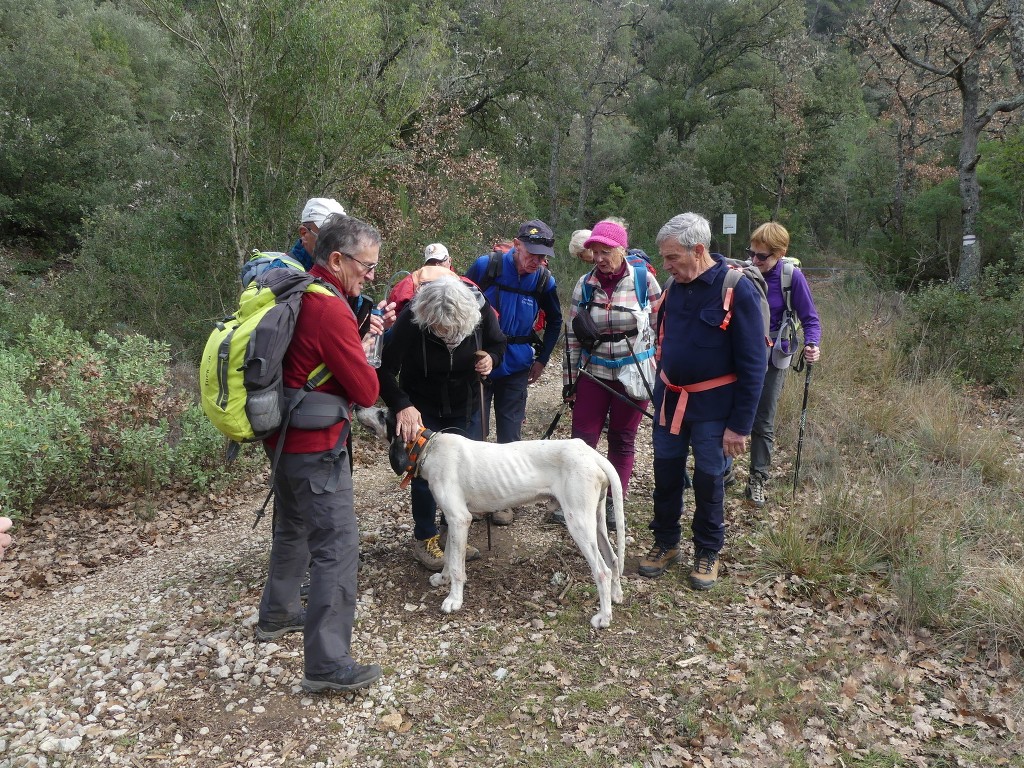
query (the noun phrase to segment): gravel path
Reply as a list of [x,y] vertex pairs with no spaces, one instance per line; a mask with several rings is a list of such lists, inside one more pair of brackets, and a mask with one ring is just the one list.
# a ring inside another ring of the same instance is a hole
[[[356,694],[311,696],[301,692],[301,638],[293,633],[277,643],[256,644],[253,629],[269,544],[268,523],[250,530],[257,494],[243,495],[170,541],[33,598],[4,602],[1,634],[0,766],[404,766],[521,765],[525,766],[1022,765],[1018,732],[1020,684],[1013,657],[1001,651],[937,645],[926,633],[908,636],[898,631],[894,604],[882,590],[827,600],[803,595],[791,577],[765,576],[743,566],[761,528],[773,525],[786,509],[755,516],[730,498],[730,575],[712,593],[696,594],[685,588],[685,568],[653,582],[635,578],[635,560],[645,548],[649,458],[640,460],[630,506],[626,598],[608,630],[597,632],[588,625],[596,600],[587,568],[562,529],[541,523],[541,507],[526,509],[511,529],[492,529],[474,524],[471,538],[485,556],[471,565],[465,608],[451,617],[439,613],[444,591],[432,588],[409,554],[408,493],[397,489],[382,448],[362,444],[355,479],[363,544],[355,654],[385,667],[381,682]],[[551,383],[537,392],[538,434],[553,411]]]

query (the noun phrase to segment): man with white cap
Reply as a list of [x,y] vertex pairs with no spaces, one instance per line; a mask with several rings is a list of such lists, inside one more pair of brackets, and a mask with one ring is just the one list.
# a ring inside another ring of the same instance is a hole
[[306,203],[301,213],[299,231],[299,237],[289,254],[304,266],[307,271],[312,267],[313,261],[312,254],[316,245],[317,234],[327,217],[333,214],[346,215],[346,211],[338,201],[332,198],[310,198]]
[[447,276],[457,275],[452,268],[452,258],[446,246],[441,243],[433,243],[425,247],[424,254],[424,266],[414,271],[397,283],[387,297],[388,303],[394,303],[396,315],[401,313],[404,308],[411,300],[421,286],[434,280]]

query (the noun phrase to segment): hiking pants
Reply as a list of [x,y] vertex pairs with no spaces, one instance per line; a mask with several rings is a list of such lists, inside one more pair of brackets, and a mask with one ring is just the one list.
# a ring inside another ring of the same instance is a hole
[[[621,482],[624,498],[627,493],[634,462],[636,434],[643,415],[640,411],[609,392],[587,377],[581,377],[577,386],[575,403],[573,407],[572,437],[581,439],[593,448],[597,447],[606,418],[608,418],[608,460],[615,468]],[[627,398],[623,387],[618,381],[606,381],[606,383]],[[640,406],[646,408],[648,401],[635,401]]]
[[[438,533],[436,518],[437,506],[426,479],[415,477],[411,483],[411,503],[414,522],[414,538],[421,541],[429,539]],[[468,431],[466,416],[452,417],[434,416],[421,412],[421,418],[424,427],[434,432],[443,431],[479,440],[479,426],[475,435]]]
[[751,476],[758,475],[764,480],[768,479],[771,462],[775,431],[774,425],[778,404],[789,368],[781,369],[769,364],[755,415],[751,437],[750,460]]
[[[492,399],[494,406],[494,425],[498,443],[507,443],[521,440],[522,425],[525,420],[529,369],[497,379],[489,379],[484,388],[484,397],[483,412],[490,413]],[[478,412],[470,424],[469,433],[475,440],[480,434],[480,412]]]
[[304,631],[305,672],[311,674],[324,674],[355,663],[349,651],[356,607],[359,534],[353,507],[353,488],[347,452],[343,450],[334,461],[332,452],[281,455],[274,484],[274,494],[278,512],[270,556],[269,575],[260,601],[259,616],[261,621],[279,623],[291,621],[301,614],[300,586],[308,565],[311,578]]
[[722,442],[726,421],[691,422],[684,420],[680,434],[672,435],[668,428],[655,424],[653,434],[655,487],[654,492],[654,514],[649,526],[657,544],[669,548],[678,546],[681,536],[680,518],[683,510],[683,494],[686,478],[686,463],[688,454],[692,449],[694,456],[694,472],[692,480],[695,500],[695,506],[691,528],[695,550],[704,549],[718,552],[723,548],[725,535],[724,514],[724,487],[723,478],[725,463]]

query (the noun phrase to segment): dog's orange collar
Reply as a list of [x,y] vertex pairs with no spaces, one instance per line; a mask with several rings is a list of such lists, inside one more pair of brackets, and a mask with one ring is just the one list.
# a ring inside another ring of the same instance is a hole
[[418,475],[419,464],[426,449],[428,442],[434,434],[424,426],[413,441],[406,443],[406,450],[408,457],[408,462],[405,468],[406,474],[400,483],[399,487],[403,489],[409,485],[412,479]]

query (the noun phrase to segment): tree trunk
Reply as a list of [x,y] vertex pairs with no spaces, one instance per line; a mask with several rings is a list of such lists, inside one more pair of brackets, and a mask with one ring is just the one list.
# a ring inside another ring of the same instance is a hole
[[965,63],[958,78],[963,103],[961,144],[958,162],[959,189],[961,200],[962,222],[962,236],[959,266],[955,284],[961,291],[973,291],[980,279],[982,245],[977,238],[977,224],[980,208],[980,187],[977,176],[978,148],[980,129],[978,115],[979,93],[980,89],[978,67],[974,59]]
[[590,110],[584,117],[584,149],[580,177],[580,190],[576,216],[577,223],[583,221],[586,203],[589,196],[590,175],[593,159],[593,139],[595,119],[595,110]]
[[562,130],[561,120],[556,116],[551,139],[551,155],[549,167],[548,189],[549,199],[549,209],[547,221],[551,227],[556,228],[558,224],[559,208],[558,192],[559,184],[560,153]]

